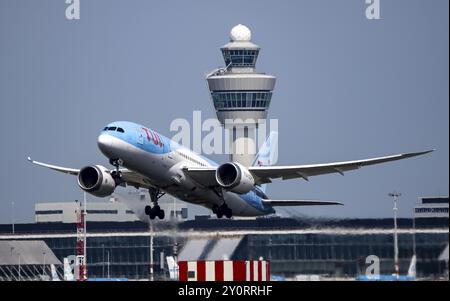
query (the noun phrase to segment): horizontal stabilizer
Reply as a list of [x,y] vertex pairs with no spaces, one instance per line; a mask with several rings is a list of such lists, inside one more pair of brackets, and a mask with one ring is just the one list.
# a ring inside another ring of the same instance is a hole
[[265,204],[271,206],[304,206],[323,205],[343,205],[342,203],[333,201],[329,201],[311,200],[262,200],[263,204]]

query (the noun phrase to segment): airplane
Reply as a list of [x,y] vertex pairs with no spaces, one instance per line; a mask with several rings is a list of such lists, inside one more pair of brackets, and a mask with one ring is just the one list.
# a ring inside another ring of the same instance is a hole
[[339,202],[333,201],[305,200],[271,200],[265,193],[267,184],[278,178],[284,180],[298,178],[308,181],[310,177],[326,174],[337,173],[342,175],[348,171],[371,165],[408,158],[429,153],[433,150],[352,161],[321,164],[282,166],[270,166],[275,155],[278,132],[271,132],[256,156],[252,166],[246,167],[236,161],[219,164],[182,146],[168,138],[147,127],[129,121],[116,121],[105,126],[98,137],[97,142],[100,151],[107,157],[114,168],[109,169],[101,165],[91,165],[79,169],[63,167],[35,161],[28,157],[31,163],[71,175],[77,176],[79,188],[97,197],[110,196],[118,186],[148,189],[153,206],[146,205],[145,213],[151,219],[164,219],[165,214],[158,204],[158,199],[166,193],[184,201],[209,208],[219,218],[237,216],[261,216],[275,213],[275,206],[343,205]]

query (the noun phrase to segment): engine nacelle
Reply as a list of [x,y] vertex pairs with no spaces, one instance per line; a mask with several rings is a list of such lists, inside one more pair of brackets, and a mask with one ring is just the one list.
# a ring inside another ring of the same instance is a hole
[[100,197],[105,197],[110,195],[114,192],[116,185],[114,180],[111,175],[106,168],[100,165],[94,165],[90,166],[87,166],[81,169],[78,176],[78,184],[81,189],[95,196]]
[[254,186],[254,179],[253,177],[246,167],[236,162],[229,162],[221,165],[217,168],[216,173],[216,179],[219,184],[224,188],[230,191],[235,192],[240,194],[244,194],[250,191]]

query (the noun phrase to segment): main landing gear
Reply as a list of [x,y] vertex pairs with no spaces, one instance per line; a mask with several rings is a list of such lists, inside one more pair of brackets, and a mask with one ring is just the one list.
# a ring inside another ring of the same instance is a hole
[[222,205],[218,206],[219,205],[214,205],[212,208],[213,213],[216,214],[218,218],[222,218],[224,216],[228,218],[231,218],[232,216],[232,209],[227,206],[224,200],[223,193],[222,189],[219,188],[219,189],[215,191],[216,193],[222,201],[223,202]]
[[158,199],[164,195],[165,193],[160,191],[159,189],[153,188],[149,188],[149,192],[151,199],[151,200],[154,204],[154,206],[152,207],[147,205],[145,208],[145,214],[148,215],[151,220],[155,219],[157,217],[162,220],[165,216],[165,214],[164,210],[162,210],[158,204]]
[[232,209],[230,209],[224,202],[221,206],[215,205],[213,206],[212,211],[216,214],[218,218],[222,218],[224,216],[228,218],[231,218],[232,216]]

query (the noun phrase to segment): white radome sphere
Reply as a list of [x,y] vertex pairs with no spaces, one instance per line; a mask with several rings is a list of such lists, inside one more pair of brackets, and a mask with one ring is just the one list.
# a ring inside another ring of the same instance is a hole
[[235,26],[231,29],[230,36],[231,41],[250,41],[251,39],[251,32],[249,28],[243,25],[239,24]]

